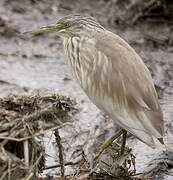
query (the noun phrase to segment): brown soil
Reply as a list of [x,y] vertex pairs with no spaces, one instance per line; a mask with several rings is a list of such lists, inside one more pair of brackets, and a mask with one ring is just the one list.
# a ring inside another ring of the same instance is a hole
[[[140,55],[151,71],[154,81],[164,113],[167,149],[172,150],[173,146],[173,82],[173,6],[172,0],[149,0],[145,1],[139,0],[132,1],[126,0],[92,0],[87,0],[83,1],[77,0],[54,0],[50,1],[44,0],[29,0],[25,1],[21,0],[1,0],[0,3],[0,96],[6,99],[1,100],[1,109],[6,108],[6,111],[0,111],[0,120],[3,125],[5,121],[23,117],[26,113],[30,113],[36,110],[34,104],[44,97],[38,97],[33,101],[32,95],[39,92],[58,93],[68,96],[77,100],[79,111],[72,114],[75,127],[64,128],[60,131],[60,135],[63,141],[63,145],[65,156],[65,174],[73,174],[82,157],[81,153],[85,151],[85,158],[90,162],[91,154],[95,154],[95,150],[99,142],[103,141],[113,134],[116,128],[113,122],[107,118],[103,117],[96,107],[91,104],[76,84],[72,80],[70,71],[66,64],[60,38],[54,35],[50,35],[27,37],[19,33],[45,25],[55,23],[57,19],[65,15],[73,13],[89,14],[95,17],[104,26],[111,31],[118,34],[130,44]],[[136,158],[136,165],[137,171],[143,170],[144,164],[150,161],[152,157],[158,154],[157,150],[153,151],[140,146],[136,140],[129,136],[129,144],[132,144]],[[171,167],[171,156],[160,153],[165,157],[160,161],[154,161],[154,166],[152,163],[148,164],[146,177],[152,176],[155,179],[163,179],[168,177],[164,172],[157,168],[159,163],[163,163],[167,159],[166,163]],[[109,172],[102,174],[93,173],[90,177],[86,171],[79,171],[81,172],[76,179],[115,179]],[[61,167],[56,169],[44,172],[44,176],[55,177],[55,175],[59,177],[62,173],[62,163],[58,163]],[[23,100],[18,94],[30,97]],[[6,97],[11,94],[17,94],[11,99]],[[41,112],[46,107],[42,106],[37,111]],[[53,166],[58,159],[53,163],[49,162],[49,166]],[[47,105],[43,99],[42,101],[43,105]],[[94,139],[96,145],[90,142]],[[56,141],[59,136],[56,134]],[[2,171],[7,173],[7,169]],[[98,139],[93,138],[97,135]],[[48,104],[52,104],[52,100]],[[46,148],[50,149],[50,147],[42,147]],[[150,172],[155,171],[155,174]],[[6,168],[9,166],[5,164]],[[13,98],[17,96],[17,99]]]

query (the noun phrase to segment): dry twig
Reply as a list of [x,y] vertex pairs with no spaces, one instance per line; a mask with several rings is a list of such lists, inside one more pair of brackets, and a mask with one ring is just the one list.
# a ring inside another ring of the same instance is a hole
[[56,137],[56,141],[59,151],[59,156],[61,171],[61,178],[64,179],[65,178],[65,174],[64,163],[63,152],[62,148],[61,139],[59,135],[58,129],[56,129],[54,133],[55,137]]

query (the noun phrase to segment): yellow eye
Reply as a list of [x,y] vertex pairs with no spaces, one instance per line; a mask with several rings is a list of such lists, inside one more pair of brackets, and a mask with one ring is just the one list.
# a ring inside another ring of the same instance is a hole
[[62,24],[56,24],[57,27],[62,28],[68,28],[70,25],[68,23],[64,23]]

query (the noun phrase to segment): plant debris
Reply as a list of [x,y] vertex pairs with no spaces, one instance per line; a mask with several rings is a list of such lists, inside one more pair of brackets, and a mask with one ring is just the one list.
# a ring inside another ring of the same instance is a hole
[[[115,133],[117,127],[111,123],[113,121],[104,118],[100,121],[102,115],[97,113],[97,109],[89,103],[85,96],[74,85],[69,74],[68,66],[65,65],[62,50],[59,39],[56,35],[34,36],[31,40],[19,33],[34,29],[50,23],[54,23],[63,16],[74,13],[89,14],[94,17],[107,29],[119,35],[124,39],[137,51],[149,68],[153,77],[164,113],[167,148],[173,149],[172,133],[173,135],[172,117],[173,101],[172,96],[173,88],[173,73],[172,69],[173,63],[173,35],[172,31],[173,27],[173,1],[169,0],[146,0],[148,1],[135,0],[131,1],[127,0],[93,0],[77,1],[67,0],[62,1],[30,0],[26,1],[12,0],[0,0],[0,7],[1,12],[0,21],[0,35],[1,39],[0,54],[0,96],[3,97],[13,93],[18,94],[42,91],[44,87],[50,87],[52,92],[53,88],[60,92],[64,91],[81,102],[79,112],[75,115],[76,111],[68,98],[63,99],[63,97],[56,94],[47,96],[41,95],[15,96],[15,95],[1,99],[0,114],[0,179],[23,179],[28,180],[35,179],[46,180],[65,179],[70,180],[115,179],[136,179],[141,180],[152,179],[157,180],[164,179],[171,179],[171,172],[167,170],[172,169],[172,163],[173,159],[170,153],[164,152],[159,156],[153,157],[162,149],[150,150],[141,148],[137,142],[133,148],[136,152],[136,159],[129,154],[126,160],[126,166],[118,167],[113,162],[118,162],[117,157],[117,153],[114,149],[117,145],[110,146],[100,157],[96,165],[96,169],[91,166],[90,155],[94,156],[96,152],[107,139]],[[90,148],[91,146],[96,147],[86,153],[85,146]],[[135,142],[134,138],[130,137],[130,142]],[[53,102],[48,98],[53,97]],[[49,150],[49,145],[54,148]],[[51,135],[47,140],[47,134]],[[143,168],[146,173],[135,173],[143,172]],[[73,119],[77,120],[71,123]],[[143,167],[148,164],[147,168]],[[44,160],[46,156],[46,163]]]
[[16,36],[17,32],[18,34],[19,32],[14,24],[4,19],[0,16],[0,35],[9,37]]
[[22,96],[12,95],[4,98],[0,98],[0,175],[0,179],[6,179],[10,177],[11,180],[20,179],[24,177],[27,179],[31,179],[38,176],[39,173],[41,172],[45,165],[45,151],[44,147],[38,138],[34,138],[37,136],[43,135],[46,130],[52,130],[53,127],[57,133],[57,129],[62,127],[63,123],[70,120],[70,112],[76,111],[75,107],[74,109],[75,102],[63,96],[59,96],[58,94],[44,96],[38,95]]
[[[25,179],[34,179],[45,169],[60,167],[61,173],[61,179],[82,179],[83,175],[89,179],[107,179],[134,180],[135,171],[135,158],[131,153],[130,149],[126,148],[123,157],[119,157],[120,153],[116,148],[120,149],[119,145],[115,144],[104,151],[97,160],[95,168],[93,168],[85,158],[84,154],[78,162],[64,162],[64,157],[63,147],[61,143],[61,138],[57,130],[71,120],[71,113],[77,112],[75,105],[76,103],[67,97],[56,94],[44,96],[37,94],[36,95],[24,96],[11,95],[11,96],[0,98],[0,149],[0,178],[3,179],[10,177],[11,180],[24,178]],[[56,144],[59,150],[59,165],[49,167],[45,167],[45,150],[43,144],[39,138],[41,136],[48,130],[54,130]],[[65,165],[75,165],[78,167],[76,172],[67,176],[65,174]]]

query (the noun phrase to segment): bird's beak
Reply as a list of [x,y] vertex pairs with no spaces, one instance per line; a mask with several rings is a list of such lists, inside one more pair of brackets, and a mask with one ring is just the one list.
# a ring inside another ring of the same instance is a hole
[[49,33],[56,32],[56,28],[57,29],[55,24],[51,24],[53,25],[44,26],[38,29],[30,31],[25,32],[22,34],[38,34]]

